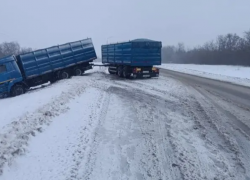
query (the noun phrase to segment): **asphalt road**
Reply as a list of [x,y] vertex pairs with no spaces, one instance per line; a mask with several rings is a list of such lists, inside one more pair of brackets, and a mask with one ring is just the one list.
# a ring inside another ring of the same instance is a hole
[[195,88],[199,87],[211,93],[213,93],[225,99],[234,103],[235,103],[243,108],[250,110],[250,88],[248,87],[243,86],[217,80],[210,79],[188,74],[182,73],[177,72],[169,70],[161,69],[159,73],[163,76],[168,76],[180,81],[185,84],[191,86]]

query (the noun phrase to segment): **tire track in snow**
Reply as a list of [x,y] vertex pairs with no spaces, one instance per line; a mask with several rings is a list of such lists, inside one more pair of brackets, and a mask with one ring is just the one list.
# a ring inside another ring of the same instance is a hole
[[218,109],[220,110],[221,114],[223,114],[227,116],[227,123],[230,123],[235,129],[236,130],[240,131],[246,138],[250,140],[250,125],[249,120],[250,110],[248,110],[248,108],[241,106],[234,102],[218,95],[215,93],[206,90],[205,92],[209,93],[207,94],[205,94],[202,90],[197,88],[198,91],[204,96],[208,99],[209,99],[212,104]]
[[[148,117],[152,118],[153,111],[157,111],[157,107],[153,110],[151,106],[152,102],[152,101],[165,99],[165,103],[169,103],[167,107],[171,109],[172,110],[177,108],[175,107],[179,107],[182,105],[180,104],[176,105],[175,102],[177,101],[170,101],[166,98],[162,98],[164,94],[165,95],[171,94],[171,92],[169,92],[155,88],[148,87],[140,83],[132,84],[136,82],[132,82],[130,81],[120,82],[116,81],[116,85],[117,84],[125,86],[128,85],[133,88],[126,88],[128,91],[126,95],[127,97],[130,92],[134,95],[131,99],[137,100],[138,104],[144,103],[145,107],[137,109],[138,109],[138,115],[139,113],[148,115]],[[145,168],[142,170],[147,172],[143,175],[144,177],[145,178],[155,178],[162,179],[161,174],[165,171],[161,172],[158,170],[154,170],[158,167],[154,166],[153,167],[152,169],[149,165],[149,167],[147,167],[147,162],[158,162],[160,158],[156,158],[156,159],[147,160],[141,162],[141,166]],[[146,130],[145,131],[141,130],[144,135],[149,137],[146,138],[146,143],[147,145],[151,144],[151,148],[149,146],[149,150],[152,149],[153,148],[152,152],[146,157],[151,157],[151,155],[156,153],[156,149],[155,144],[156,144],[151,137],[150,133]],[[177,147],[173,140],[171,140],[172,136],[171,137],[170,131],[168,131],[169,128],[165,128],[168,130],[167,136],[168,135],[167,139],[171,139],[169,141],[169,146]],[[171,161],[172,158],[169,157],[166,163],[169,163],[171,166],[168,167],[168,169],[172,169],[172,165],[177,169],[180,167]],[[179,177],[174,179],[180,179],[180,175],[177,175],[176,170],[169,170],[175,173],[168,177],[170,178],[174,178],[174,175],[175,176]],[[144,119],[142,124],[142,125],[146,122],[151,122],[147,120],[146,121],[147,116],[143,117],[138,117],[137,119]],[[181,173],[183,178],[188,173],[187,168],[185,171]],[[182,97],[178,97],[177,95],[170,95],[182,101]],[[148,101],[149,106],[146,105],[144,101],[146,100],[147,102],[147,99],[151,99],[151,101]],[[150,123],[148,126],[144,126],[145,128],[150,127]],[[178,156],[176,156],[176,159],[181,158]],[[145,111],[142,109],[144,108],[148,109]],[[195,169],[189,170],[191,171],[193,170],[195,173]],[[149,115],[148,111],[152,112]],[[145,113],[141,113],[142,110]],[[197,178],[197,175],[193,176]],[[146,88],[148,90],[145,92]],[[156,93],[157,91],[157,95],[155,95]],[[144,91],[140,90],[143,89]],[[144,97],[141,96],[144,95]],[[183,100],[186,101],[186,99]],[[135,103],[132,104],[135,105]],[[152,139],[152,141],[149,140]],[[179,169],[182,170],[184,169]]]
[[[248,160],[250,156],[249,149],[250,145],[249,132],[248,133],[249,127],[243,124],[240,119],[245,119],[242,117],[238,119],[239,116],[233,111],[229,112],[225,105],[225,101],[221,103],[216,95],[216,103],[213,94],[204,94],[201,88],[197,90],[200,94],[204,96],[202,104],[203,107],[206,108],[206,113],[213,112],[211,117],[213,125],[225,140],[225,143],[229,144],[228,148],[233,152],[235,156],[234,161],[235,159],[235,166],[231,165],[231,169],[236,169],[234,174],[244,179],[244,174],[249,180],[250,178],[249,172],[250,168],[250,164]],[[234,103],[229,103],[230,109]],[[241,128],[248,132],[246,134]],[[214,108],[208,107],[212,105],[214,106]]]
[[[233,173],[234,172],[230,173],[227,168],[225,170],[226,165],[225,161],[229,159],[232,163],[234,160],[229,158],[230,154],[223,159],[223,153],[227,154],[227,152],[221,152],[217,150],[221,147],[218,147],[205,137],[208,132],[206,130],[210,131],[210,129],[204,128],[202,129],[200,123],[199,125],[199,120],[209,118],[209,116],[204,116],[204,112],[200,109],[190,104],[190,98],[192,101],[192,97],[188,96],[184,98],[182,96],[178,96],[175,92],[173,95],[179,99],[181,108],[190,107],[186,113],[190,115],[190,119],[194,117],[194,125],[193,129],[200,129],[200,137],[203,142],[205,146],[208,146],[206,150],[210,157],[207,157],[201,154],[202,152],[199,152],[198,156],[190,154],[193,148],[191,145],[188,149],[188,143],[186,148],[182,146],[184,145],[179,144],[177,138],[175,141],[176,133],[171,130],[168,134],[171,144],[174,148],[175,152],[175,156],[179,161],[177,165],[180,167],[182,173],[183,179],[208,179],[211,177],[211,173],[208,171],[209,167],[204,164],[204,158],[212,158],[214,162],[210,163],[215,165],[219,169],[213,169],[213,174],[214,178],[221,179],[229,178],[233,179]],[[156,91],[165,95],[171,94],[171,92],[169,92],[155,88],[147,88],[140,84],[140,85],[137,84],[133,85],[133,82],[125,82],[127,81],[121,83],[116,81],[116,84],[122,85],[129,84],[130,87],[138,87],[141,89],[147,89],[153,93],[155,91]],[[186,94],[190,95],[190,92],[186,90]],[[221,137],[214,130],[215,135]],[[169,126],[173,129],[177,127]],[[140,89],[135,91],[140,92]],[[231,146],[234,144],[228,144]],[[199,153],[202,156],[200,158]],[[146,92],[141,92],[142,94]],[[141,103],[143,100],[141,98]],[[149,93],[151,92],[146,91]],[[160,96],[163,97],[165,96]]]
[[[177,167],[173,167],[175,161],[172,154],[171,145],[168,140],[167,134],[164,128],[164,131],[160,130],[162,125],[158,122],[168,118],[164,113],[160,112],[164,106],[165,103],[169,103],[163,99],[153,95],[148,94],[143,91],[132,89],[122,89],[116,87],[114,92],[122,98],[125,98],[132,102],[133,109],[136,111],[136,116],[135,121],[138,121],[141,133],[144,139],[141,143],[141,150],[140,154],[136,155],[138,163],[137,167],[141,175],[138,174],[138,178],[145,179],[175,179],[177,180],[182,179],[179,171]],[[168,105],[168,106],[172,108],[172,105]],[[154,131],[158,129],[160,131]],[[163,147],[167,147],[167,150]]]
[[220,173],[218,173],[216,178],[221,179],[242,179],[245,173],[245,169],[241,159],[241,154],[240,156],[239,148],[232,135],[228,131],[225,126],[218,122],[220,121],[220,117],[217,112],[213,105],[211,105],[211,102],[205,99],[198,91],[194,91],[195,95],[190,99],[189,104],[190,112],[194,115],[196,124],[197,126],[193,128],[201,130],[201,136],[207,141],[208,147],[214,154],[218,158],[214,159],[214,160]]
[[[237,142],[235,137],[243,137],[238,134],[230,133],[231,129],[225,121],[223,125],[219,118],[225,119],[224,113],[222,116],[223,111],[221,108],[217,108],[216,103],[211,105],[211,99],[202,97],[202,99],[197,92],[190,87],[186,93],[188,98],[179,98],[181,102],[185,104],[190,107],[189,109],[189,113],[193,114],[195,118],[195,122],[197,126],[194,127],[194,129],[199,129],[201,132],[201,136],[205,141],[208,145],[207,149],[215,155],[212,155],[215,166],[218,166],[217,175],[215,175],[215,179],[234,179],[235,177],[244,179],[244,174],[246,173],[245,168],[250,166],[246,166],[243,162],[243,155],[240,151],[240,147],[243,147],[237,144],[240,142],[245,142],[249,140],[245,139],[240,141],[239,138]],[[213,142],[213,138],[209,139],[205,136],[214,132],[214,139],[218,139],[218,137],[222,140],[218,141],[225,145],[224,150],[219,151],[217,150],[221,148],[217,144]],[[201,120],[207,121],[208,119],[209,123],[205,125],[200,123]],[[189,103],[195,99],[198,104]],[[231,153],[225,152],[228,148],[231,149]],[[235,158],[231,158],[231,155],[235,156]],[[246,155],[249,153],[243,153],[248,157],[250,157]],[[223,126],[228,126],[227,129]],[[202,174],[206,173],[201,171]],[[239,119],[245,119],[242,117]],[[243,135],[247,138],[246,136],[246,134]],[[191,98],[189,97],[191,93]],[[235,119],[231,117],[232,120]],[[217,138],[215,135],[217,133]],[[237,130],[232,132],[238,131]],[[227,163],[225,162],[230,161]]]
[[84,166],[84,165],[89,164],[86,159],[86,157],[88,157],[91,150],[91,146],[96,143],[95,140],[95,136],[94,130],[96,129],[100,122],[100,115],[98,114],[101,108],[101,112],[103,108],[103,103],[105,100],[105,96],[107,96],[105,92],[102,92],[102,94],[100,97],[97,105],[91,107],[91,114],[89,118],[89,121],[87,126],[82,127],[81,131],[81,135],[78,139],[79,144],[76,146],[78,146],[77,150],[73,153],[72,158],[75,163],[72,168],[71,168],[69,177],[65,178],[67,180],[82,179],[80,174],[79,173]]
[[[164,137],[164,133],[161,129],[160,123],[158,118],[155,122],[154,116],[157,114],[157,109],[146,104],[142,104],[142,103],[138,101],[134,101],[133,106],[137,112],[137,118],[141,127],[141,131],[144,136],[145,144],[148,148],[148,152],[143,152],[145,157],[141,159],[141,166],[144,172],[144,179],[162,179],[162,180],[171,178],[177,180],[176,176],[180,178],[179,174],[174,169],[172,165],[175,161],[171,154],[172,150],[171,144],[169,143],[168,138]],[[158,140],[163,143],[157,143],[154,136],[155,132],[153,131],[154,127],[157,127],[161,136]],[[167,154],[164,146],[168,146]],[[153,166],[149,163],[149,162],[153,162]],[[151,103],[155,100],[151,99]],[[163,161],[161,157],[163,157]]]
[[[100,114],[95,114],[95,117],[93,118],[99,119],[98,121],[98,125],[94,126],[96,127],[94,131],[93,137],[87,140],[87,145],[89,148],[87,153],[86,154],[84,161],[80,162],[81,161],[77,161],[77,166],[72,173],[73,173],[70,178],[67,179],[71,180],[75,179],[80,180],[86,180],[90,179],[91,173],[92,175],[93,170],[96,160],[96,152],[98,144],[96,130],[105,120],[109,105],[110,101],[110,93],[107,89],[104,96],[105,96],[103,101],[100,101],[99,106],[101,109]],[[76,155],[75,159],[77,160],[78,157]],[[80,154],[82,153],[77,153]]]

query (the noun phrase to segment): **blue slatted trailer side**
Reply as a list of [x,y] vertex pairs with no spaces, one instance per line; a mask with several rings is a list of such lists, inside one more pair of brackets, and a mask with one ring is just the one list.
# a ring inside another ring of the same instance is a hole
[[109,65],[109,70],[110,74],[117,74],[121,77],[159,77],[159,69],[152,66],[156,65],[161,65],[161,52],[162,44],[160,41],[156,41],[145,39],[137,39],[132,41],[114,44],[102,45],[102,62]]
[[91,39],[86,39],[84,40],[68,43],[61,45],[39,50],[17,56],[18,62],[21,68],[23,74],[26,79],[31,79],[35,77],[54,72],[84,63],[88,63],[92,61],[97,58],[93,44]]

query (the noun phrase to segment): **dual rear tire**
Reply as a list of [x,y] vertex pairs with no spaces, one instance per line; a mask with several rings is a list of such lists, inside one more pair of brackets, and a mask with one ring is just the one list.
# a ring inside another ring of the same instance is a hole
[[119,66],[121,67],[118,67],[117,75],[120,77],[129,78],[131,75],[130,71],[129,73],[129,69],[126,65],[125,67]]
[[124,67],[123,70],[123,77],[128,78],[130,78],[131,74],[129,71],[129,68],[128,67]]
[[[70,75],[69,71],[62,71],[60,74],[60,79],[66,79],[70,78],[71,74]],[[81,76],[84,72],[83,73],[82,69],[78,68],[75,68],[72,73],[74,76]]]
[[117,71],[117,75],[120,77],[124,77],[123,74],[123,68],[120,66],[119,66]]

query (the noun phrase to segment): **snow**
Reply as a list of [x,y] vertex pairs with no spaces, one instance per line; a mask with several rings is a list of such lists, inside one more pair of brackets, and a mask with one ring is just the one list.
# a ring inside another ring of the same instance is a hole
[[[6,175],[4,174],[2,178],[5,180],[16,179],[19,177],[26,180],[43,179],[58,180],[62,180],[66,177],[70,177],[72,168],[77,163],[71,160],[74,159],[79,161],[81,157],[76,157],[78,150],[83,150],[87,145],[86,141],[90,139],[88,132],[92,130],[96,122],[92,122],[90,116],[94,116],[98,111],[98,109],[94,109],[99,102],[100,105],[103,96],[99,89],[88,88],[82,96],[76,98],[68,104],[69,110],[66,114],[62,114],[55,118],[51,124],[44,133],[38,135],[30,141],[29,152],[26,156],[18,158],[16,162],[11,165],[13,166],[5,168]],[[41,166],[42,163],[45,166]]]
[[199,76],[214,79],[228,82],[245,86],[250,86],[250,67],[235,66],[219,65],[205,65],[185,64],[161,64],[163,65],[157,67],[185,73]]
[[[12,123],[13,121],[17,121],[20,117],[39,108],[43,106],[51,101],[51,99],[54,99],[58,97],[63,93],[61,92],[66,92],[70,89],[72,85],[76,83],[77,81],[76,79],[72,79],[72,81],[63,81],[57,82],[58,86],[49,86],[42,88],[38,89],[35,91],[31,91],[21,96],[16,97],[12,98],[1,99],[0,108],[1,110],[2,108],[1,115],[0,128],[2,128],[8,124]],[[60,86],[60,88],[57,87]]]
[[[228,117],[222,113],[217,116],[217,108],[201,94],[195,90],[167,77],[137,80],[128,80],[109,75],[106,67],[96,67],[83,76],[57,82],[42,88],[35,89],[22,96],[0,100],[0,112],[1,116],[0,127],[0,180],[32,180],[36,179],[47,180],[121,179],[157,179],[168,180],[183,179],[187,180],[192,179],[200,180],[205,179],[246,179],[250,177],[250,163],[248,163],[250,142],[247,134],[242,135],[240,129],[235,127],[228,122]],[[233,117],[242,118],[240,115],[247,119],[249,113],[238,109],[237,112],[231,111]],[[220,107],[227,109],[233,106],[215,97],[210,97],[218,102]]]
[[103,65],[103,63],[99,61],[94,61],[94,64],[99,65]]

